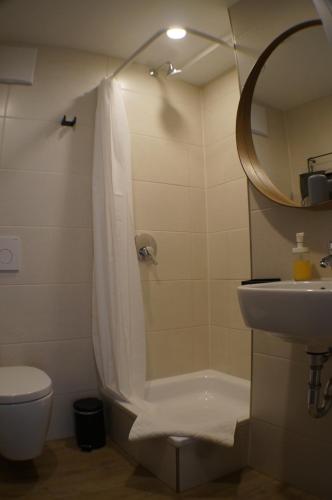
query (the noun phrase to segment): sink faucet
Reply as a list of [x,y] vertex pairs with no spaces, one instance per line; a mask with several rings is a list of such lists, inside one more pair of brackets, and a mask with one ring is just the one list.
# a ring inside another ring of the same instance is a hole
[[320,266],[323,268],[327,268],[328,266],[332,268],[332,242],[330,239],[328,246],[328,251],[329,251],[328,255],[322,258],[320,262]]

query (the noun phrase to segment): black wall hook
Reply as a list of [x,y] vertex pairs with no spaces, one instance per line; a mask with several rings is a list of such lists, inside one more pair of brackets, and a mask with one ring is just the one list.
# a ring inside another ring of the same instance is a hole
[[66,115],[64,115],[62,119],[61,124],[63,126],[74,127],[77,121],[77,117],[76,116],[72,119],[74,120],[68,120],[66,119]]

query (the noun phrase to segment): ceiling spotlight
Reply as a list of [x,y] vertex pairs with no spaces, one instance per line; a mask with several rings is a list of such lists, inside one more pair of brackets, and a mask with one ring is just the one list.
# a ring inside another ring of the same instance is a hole
[[180,27],[172,27],[174,28],[169,28],[166,32],[167,36],[171,39],[177,40],[179,39],[183,39],[186,35],[187,33],[185,29]]

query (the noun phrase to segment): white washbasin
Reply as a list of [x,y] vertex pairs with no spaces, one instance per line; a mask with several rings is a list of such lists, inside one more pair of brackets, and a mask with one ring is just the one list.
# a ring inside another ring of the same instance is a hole
[[238,286],[238,296],[243,317],[246,324],[251,328],[267,331],[285,339],[306,344],[320,344],[328,342],[332,345],[332,327],[331,323],[332,303],[332,280],[303,282],[286,281]]

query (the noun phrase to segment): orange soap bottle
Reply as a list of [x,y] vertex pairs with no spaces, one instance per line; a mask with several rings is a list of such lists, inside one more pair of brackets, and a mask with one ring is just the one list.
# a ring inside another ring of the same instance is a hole
[[296,281],[307,281],[311,279],[312,273],[310,260],[308,259],[308,255],[309,249],[304,246],[304,232],[300,233],[296,233],[296,241],[297,245],[292,251],[294,255],[293,270],[293,279]]

